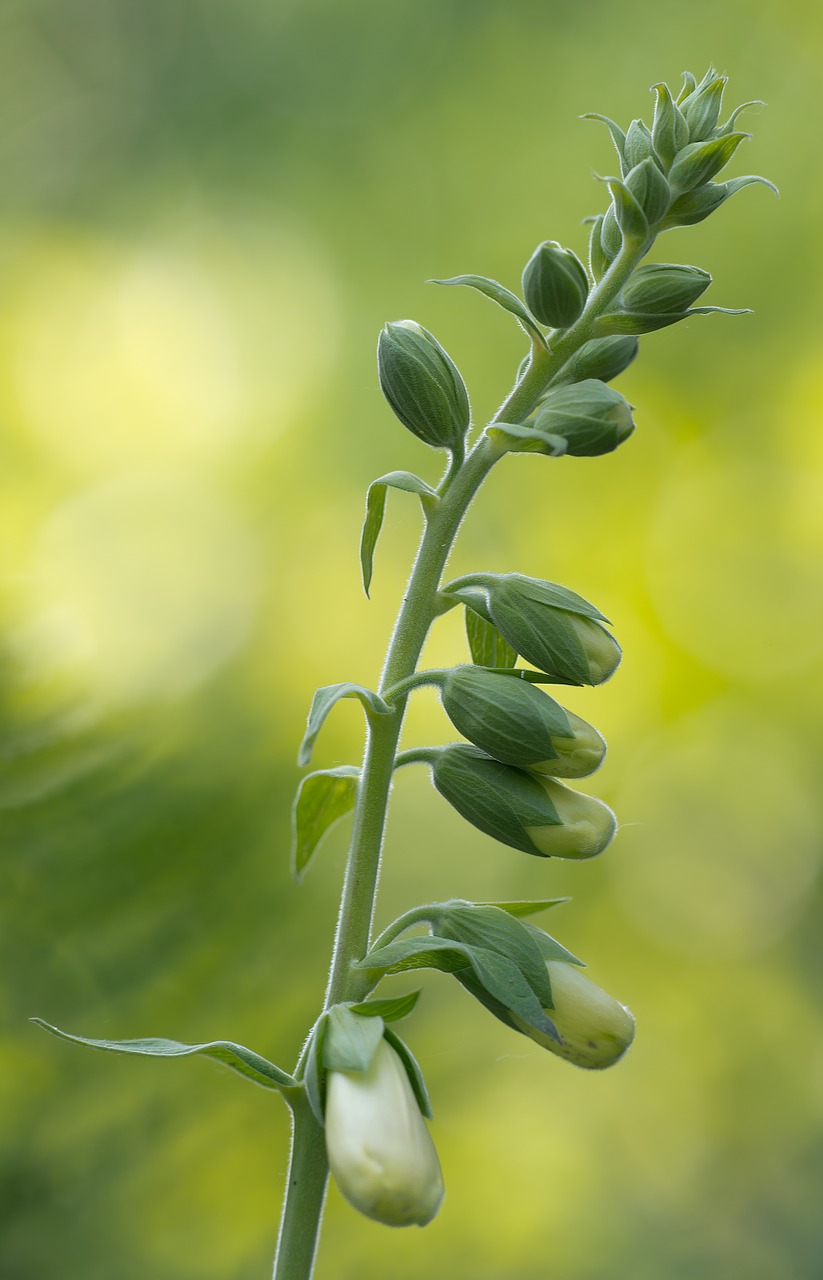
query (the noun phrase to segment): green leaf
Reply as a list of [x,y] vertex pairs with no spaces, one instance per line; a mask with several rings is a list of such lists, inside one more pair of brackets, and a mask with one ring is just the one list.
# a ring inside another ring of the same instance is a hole
[[417,936],[396,940],[366,955],[355,967],[370,970],[381,970],[385,975],[423,968],[433,968],[445,973],[455,973],[463,969],[470,969],[479,983],[490,996],[521,1017],[532,1026],[553,1036],[555,1029],[526,977],[512,960],[489,949],[435,936]]
[[547,347],[547,340],[533,317],[518,297],[496,281],[478,275],[468,274],[446,279],[437,279],[429,282],[444,285],[461,285],[473,288],[496,303],[518,319],[523,328],[543,347]]
[[315,692],[308,718],[306,732],[298,754],[298,764],[302,766],[309,763],[313,747],[320,730],[331,708],[340,700],[346,698],[356,698],[360,700],[368,715],[380,715],[391,714],[392,710],[385,701],[372,691],[351,682],[342,682],[337,684],[322,687]]
[[473,948],[482,948],[502,956],[516,965],[544,1007],[551,1002],[551,990],[544,961],[540,949],[528,928],[512,915],[494,906],[484,906],[468,903],[447,904],[435,926],[444,937],[453,938]]
[[495,668],[513,668],[517,661],[516,651],[508,644],[493,624],[483,618],[472,609],[467,607],[465,611],[466,631],[473,664]]
[[422,1114],[428,1119],[432,1119],[432,1109],[422,1072],[412,1053],[402,1040],[387,1027],[384,1030],[384,1038],[398,1054],[406,1070],[409,1080]]
[[213,1058],[223,1063],[241,1075],[266,1088],[279,1090],[295,1087],[297,1083],[291,1076],[248,1048],[228,1041],[218,1041],[192,1045],[184,1044],[173,1040],[154,1038],[126,1040],[110,1040],[85,1038],[65,1032],[39,1018],[31,1018],[34,1024],[65,1040],[88,1047],[118,1053],[157,1057],[180,1057],[201,1055]]
[[581,960],[544,931],[527,922],[524,927],[531,932],[544,960],[560,960],[581,967],[586,967],[585,962]]
[[615,122],[605,115],[594,113],[585,113],[579,118],[589,120],[595,120],[605,124],[609,131],[617,153],[621,169],[621,173],[624,177],[629,167],[625,158],[625,150],[626,134]]
[[382,999],[374,999],[351,1005],[352,1011],[362,1016],[382,1018],[384,1022],[391,1022],[399,1020],[410,1014],[416,1005],[421,993],[419,989],[398,997]]
[[340,766],[306,775],[299,784],[293,808],[293,838],[291,862],[294,878],[299,882],[312,857],[329,831],[355,807],[360,770],[353,766]]
[[367,1071],[383,1036],[383,1021],[380,1016],[366,1017],[360,1016],[345,1004],[337,1004],[328,1011],[322,1049],[322,1064],[328,1070],[351,1071]]
[[372,578],[374,552],[383,522],[388,487],[420,495],[425,512],[439,501],[437,494],[431,487],[418,477],[408,472],[400,471],[387,474],[374,481],[367,490],[366,511],[361,537],[360,557],[364,589],[368,598]]
[[502,450],[510,452],[535,452],[554,457],[561,456],[566,452],[567,442],[562,436],[542,431],[534,427],[518,424],[496,423],[494,427],[487,428],[486,435]]
[[572,900],[568,897],[560,897],[547,900],[522,901],[487,903],[478,903],[477,906],[494,906],[516,917],[525,917],[567,902]]

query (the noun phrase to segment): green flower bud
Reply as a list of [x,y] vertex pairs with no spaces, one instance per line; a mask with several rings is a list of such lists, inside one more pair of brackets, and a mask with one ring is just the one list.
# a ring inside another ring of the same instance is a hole
[[450,671],[441,688],[443,706],[456,729],[472,742],[497,760],[552,776],[583,777],[595,771],[603,760],[606,743],[593,727],[564,709],[543,691],[515,676],[491,673],[475,666],[463,666]]
[[573,791],[550,778],[500,763],[472,746],[456,744],[439,750],[432,767],[433,781],[439,792],[471,824],[504,844],[536,856],[586,859],[603,851],[613,837],[616,827],[614,813],[600,801]]
[[522,282],[525,301],[532,313],[542,324],[557,328],[566,328],[575,322],[582,312],[588,295],[589,283],[585,269],[574,253],[554,241],[546,241],[539,245],[524,268]]
[[592,277],[595,281],[599,281],[605,273],[610,263],[604,251],[602,241],[602,229],[605,216],[601,214],[591,219],[591,229],[589,241],[589,266]]
[[702,295],[711,283],[712,277],[708,272],[693,266],[666,263],[641,265],[635,269],[622,293],[621,302],[627,310],[642,313],[672,313],[686,310]]
[[718,121],[727,77],[717,76],[711,68],[699,86],[682,101],[681,110],[689,129],[689,138],[692,143],[706,139],[713,133]]
[[595,378],[571,384],[562,384],[549,390],[538,409],[534,423],[539,430],[562,437],[567,441],[567,454],[574,456],[597,456],[613,451],[635,430],[630,406],[623,396]]
[[710,181],[731,159],[740,143],[750,135],[739,132],[733,132],[723,136],[705,141],[691,143],[682,149],[672,165],[669,176],[670,185],[675,194],[692,191]]
[[654,86],[656,97],[652,134],[654,149],[666,168],[670,166],[675,156],[689,141],[689,129],[680,109],[674,102],[667,85],[663,83]]
[[622,233],[618,222],[614,203],[612,203],[602,218],[600,233],[601,248],[606,262],[610,264],[618,253],[622,245]]
[[671,189],[656,160],[647,158],[635,166],[626,177],[625,185],[643,211],[648,222],[652,226],[658,223],[668,210],[671,200]]
[[658,163],[654,151],[652,136],[647,126],[640,119],[635,119],[631,123],[626,133],[623,149],[624,158],[627,170],[632,169],[646,159],[652,159],[654,163]]
[[385,325],[378,340],[378,369],[381,389],[398,419],[414,434],[432,447],[453,449],[461,446],[470,421],[468,394],[460,373],[448,355],[431,334],[413,321],[406,320]]
[[385,1038],[379,1045],[367,1071],[328,1071],[324,1129],[329,1163],[339,1190],[352,1206],[368,1217],[389,1226],[426,1225],[436,1214],[443,1199],[444,1189],[439,1160],[401,1059]]
[[568,1061],[587,1069],[603,1069],[616,1063],[633,1041],[635,1029],[634,1019],[628,1009],[590,980],[579,967],[560,960],[548,960],[546,964],[552,990],[553,1008],[545,1010],[562,1038],[559,1042],[530,1026],[515,1014],[510,1017],[517,1028],[536,1042]]
[[639,349],[637,338],[632,336],[613,336],[613,337],[593,339],[585,343],[570,359],[563,368],[558,383],[579,382],[588,379],[596,379],[602,382],[608,382],[622,373],[635,358]]

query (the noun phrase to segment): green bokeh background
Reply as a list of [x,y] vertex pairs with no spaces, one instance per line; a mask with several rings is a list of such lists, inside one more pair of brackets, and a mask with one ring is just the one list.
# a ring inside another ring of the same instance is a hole
[[[415,500],[391,496],[370,603],[359,589],[356,549],[364,490],[374,476],[404,466],[436,479],[438,461],[395,423],[376,387],[373,345],[382,322],[408,314],[434,330],[464,371],[478,422],[501,402],[524,350],[516,325],[480,297],[425,285],[426,278],[481,271],[513,287],[535,243],[553,237],[584,252],[582,217],[604,207],[592,174],[614,168],[607,133],[580,113],[651,117],[650,83],[714,64],[731,74],[730,104],[763,97],[770,109],[743,117],[756,136],[731,171],[766,173],[782,190],[748,189],[701,226],[667,235],[659,257],[697,263],[716,277],[707,301],[755,309],[752,317],[698,319],[649,337],[620,387],[638,407],[636,436],[614,457],[575,460],[509,459],[481,494],[454,554],[454,571],[515,569],[565,582],[613,617],[626,657],[615,681],[567,700],[609,737],[610,756],[591,788],[615,807],[623,828],[602,860],[568,867],[507,851],[468,827],[434,794],[422,770],[403,771],[395,788],[378,919],[430,898],[574,897],[548,925],[638,1017],[638,1041],[619,1068],[599,1076],[575,1070],[497,1024],[450,980],[430,974],[407,1036],[428,1077],[448,1198],[431,1227],[398,1234],[359,1218],[331,1190],[317,1280],[681,1280],[811,1280],[823,1274],[823,1016],[820,937],[823,484],[820,179],[815,130],[823,18],[806,2],[563,5],[524,0],[347,0],[7,0],[0,9],[0,526],[4,554],[0,906],[0,1275],[3,1280],[261,1280],[269,1271],[287,1156],[287,1116],[278,1099],[203,1061],[157,1063],[87,1054],[30,1027],[33,1013],[87,1036],[239,1040],[289,1067],[320,1001],[345,853],[345,831],[336,831],[299,889],[287,869],[295,751],[314,686],[343,679],[374,683],[419,526]],[[362,733],[358,707],[344,703],[328,724],[315,756],[321,766],[358,760]],[[433,695],[418,695],[406,744],[450,738]],[[459,618],[440,622],[426,653],[431,666],[465,658]]]

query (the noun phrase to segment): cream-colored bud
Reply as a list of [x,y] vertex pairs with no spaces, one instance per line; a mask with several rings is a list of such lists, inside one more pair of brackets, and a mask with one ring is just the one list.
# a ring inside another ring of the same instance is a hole
[[570,1062],[587,1069],[603,1069],[616,1063],[632,1042],[635,1030],[634,1018],[627,1008],[590,980],[579,967],[559,960],[551,960],[546,962],[555,1007],[546,1011],[562,1037],[559,1042],[532,1028],[515,1016],[514,1020],[518,1028],[539,1044]]
[[367,1071],[329,1071],[324,1125],[329,1163],[339,1189],[351,1205],[366,1216],[390,1226],[425,1225],[435,1216],[443,1199],[444,1187],[437,1155],[401,1059],[389,1043],[383,1039]]
[[586,655],[590,674],[590,682],[594,685],[600,684],[610,677],[619,665],[622,655],[620,647],[611,634],[595,621],[577,614],[568,614],[570,623],[577,633]]
[[557,756],[530,766],[532,771],[554,777],[573,778],[583,778],[597,770],[602,763],[606,750],[606,742],[595,728],[579,717],[567,711],[566,714],[573,736],[565,738],[554,735],[551,742],[557,752]]
[[567,787],[548,777],[536,776],[551,801],[560,819],[560,823],[525,828],[528,836],[543,856],[571,858],[585,858],[592,857],[603,851],[610,842],[616,830],[616,818],[610,808],[601,801]]

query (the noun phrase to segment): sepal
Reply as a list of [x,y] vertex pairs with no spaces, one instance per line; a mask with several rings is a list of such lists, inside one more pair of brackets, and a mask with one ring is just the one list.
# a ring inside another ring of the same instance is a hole
[[642,264],[635,269],[621,294],[621,302],[627,311],[643,313],[671,313],[686,310],[703,294],[712,282],[711,274],[697,267],[667,263]]
[[680,109],[674,102],[668,87],[664,82],[653,86],[656,97],[652,130],[653,145],[656,153],[668,170],[676,155],[689,141],[689,127]]
[[731,159],[741,142],[750,138],[749,133],[733,132],[720,137],[691,143],[681,150],[672,165],[669,175],[669,183],[675,195],[680,195],[694,190],[705,185],[722,170]]

